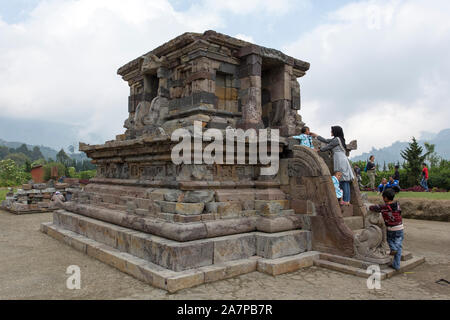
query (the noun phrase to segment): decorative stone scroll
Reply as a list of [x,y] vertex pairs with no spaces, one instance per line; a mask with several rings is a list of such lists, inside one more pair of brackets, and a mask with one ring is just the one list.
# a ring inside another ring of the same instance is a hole
[[389,255],[389,246],[386,239],[386,228],[381,214],[377,212],[368,212],[366,219],[366,228],[360,233],[355,235],[355,239],[354,243],[355,249],[355,258],[362,260],[371,262],[382,265],[388,263],[392,260]]

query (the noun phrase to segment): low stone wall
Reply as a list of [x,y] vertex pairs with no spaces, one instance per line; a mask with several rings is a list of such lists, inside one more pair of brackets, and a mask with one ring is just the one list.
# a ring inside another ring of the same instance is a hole
[[[426,220],[443,221],[450,221],[450,200],[434,200],[420,199],[406,198],[398,199],[402,209],[402,216],[405,218]],[[370,203],[381,204],[385,202],[379,197],[369,197],[368,199]]]

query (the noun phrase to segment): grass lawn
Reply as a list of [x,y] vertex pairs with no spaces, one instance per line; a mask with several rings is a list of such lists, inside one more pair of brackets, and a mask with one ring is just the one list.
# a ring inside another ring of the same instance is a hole
[[[450,200],[450,192],[434,192],[436,193],[428,192],[400,192],[396,194],[396,198],[419,198],[431,200]],[[367,193],[369,197],[380,197],[381,199],[381,195],[377,195],[377,193],[375,192],[367,192],[363,191],[360,193]]]

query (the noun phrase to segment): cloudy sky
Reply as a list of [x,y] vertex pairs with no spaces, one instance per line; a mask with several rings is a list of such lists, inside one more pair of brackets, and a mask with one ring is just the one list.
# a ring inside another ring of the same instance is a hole
[[[127,115],[128,86],[116,73],[118,67],[186,31],[201,32],[211,29],[268,47],[279,49],[288,54],[311,63],[311,69],[300,81],[302,96],[301,116],[313,131],[328,137],[331,125],[341,124],[348,139],[358,139],[359,147],[357,154],[388,145],[397,140],[408,140],[424,131],[435,132],[450,127],[450,0],[371,0],[367,1],[307,0],[187,0],[0,0],[0,122],[19,129],[0,132],[0,138],[59,147],[78,141],[89,143],[101,143],[124,131],[122,124]],[[25,122],[29,128],[33,123],[47,124],[45,137],[39,135],[39,131],[21,130]],[[66,123],[75,136],[64,135],[60,127]],[[65,138],[51,139],[51,135]]]

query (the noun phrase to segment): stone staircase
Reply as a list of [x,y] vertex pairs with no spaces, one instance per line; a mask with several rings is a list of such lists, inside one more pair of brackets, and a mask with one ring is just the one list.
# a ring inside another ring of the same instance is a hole
[[[371,274],[367,272],[367,268],[373,264],[373,263],[356,259],[324,253],[320,253],[319,258],[314,260],[314,265],[325,268],[365,278],[366,278]],[[413,257],[412,253],[407,251],[403,251],[401,259],[401,267],[399,271],[397,271],[387,265],[380,265],[381,276],[381,280],[388,278],[398,273],[411,269],[425,261],[425,258],[421,257]],[[364,229],[364,216],[354,216],[353,204],[349,206],[341,206],[341,210],[345,224],[356,234],[362,232]]]
[[[320,253],[319,258],[314,260],[314,265],[317,266],[345,273],[360,277],[367,278],[372,272],[367,272],[367,268],[374,264],[372,263],[351,258],[322,253]],[[411,253],[407,251],[403,251],[401,259],[401,265],[400,270],[397,271],[389,266],[380,265],[381,280],[392,277],[394,275],[411,269],[424,262],[426,258],[420,257],[413,257]]]

